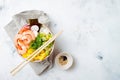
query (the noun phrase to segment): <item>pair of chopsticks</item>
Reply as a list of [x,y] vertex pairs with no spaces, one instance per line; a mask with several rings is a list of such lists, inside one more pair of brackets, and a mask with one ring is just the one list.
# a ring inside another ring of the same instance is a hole
[[63,31],[62,30],[56,34],[50,39],[40,47],[36,50],[29,56],[27,57],[25,61],[23,61],[13,69],[10,73],[13,75],[14,75],[18,72],[28,63],[37,55],[46,47],[58,37]]

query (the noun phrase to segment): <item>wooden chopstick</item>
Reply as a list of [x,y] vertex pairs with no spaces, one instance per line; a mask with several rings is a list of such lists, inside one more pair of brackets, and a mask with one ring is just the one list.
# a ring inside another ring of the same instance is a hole
[[56,34],[50,39],[40,47],[35,51],[28,57],[27,58],[26,57],[27,61],[24,61],[22,62],[10,72],[13,76],[14,75],[18,72],[29,62],[37,55],[40,53],[38,52],[40,52],[48,45],[58,37],[63,31],[61,31]]

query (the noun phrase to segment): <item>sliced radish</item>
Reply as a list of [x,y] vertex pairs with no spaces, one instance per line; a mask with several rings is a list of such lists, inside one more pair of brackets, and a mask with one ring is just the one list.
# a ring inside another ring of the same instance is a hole
[[38,34],[38,32],[37,31],[33,31],[33,32],[35,36],[36,38]]
[[40,27],[36,25],[32,25],[31,28],[32,31],[36,31],[39,32],[40,28]]

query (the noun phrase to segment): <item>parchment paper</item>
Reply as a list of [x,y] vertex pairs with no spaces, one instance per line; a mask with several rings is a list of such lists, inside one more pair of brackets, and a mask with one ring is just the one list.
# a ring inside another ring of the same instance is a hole
[[[47,15],[42,11],[35,10],[31,10],[29,11],[25,11],[20,13],[13,16],[13,20],[4,27],[7,33],[13,42],[15,36],[19,30],[19,28],[20,30],[22,26],[28,23],[28,19],[31,19],[38,18],[39,22],[47,26],[49,25],[49,19]],[[51,54],[51,56],[47,59],[42,62],[37,63],[39,62],[33,63],[31,62],[29,63],[35,72],[35,73],[39,75],[40,74],[44,72],[45,71],[50,70],[48,69],[52,68],[53,64],[53,54]]]

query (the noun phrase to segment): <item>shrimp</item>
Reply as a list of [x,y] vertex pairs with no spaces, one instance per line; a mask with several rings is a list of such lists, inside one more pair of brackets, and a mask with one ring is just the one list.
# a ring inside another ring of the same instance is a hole
[[18,40],[18,45],[21,46],[21,49],[18,50],[19,53],[22,54],[26,53],[27,49],[23,41],[22,40]]
[[21,34],[17,34],[14,41],[16,47],[19,53],[22,54],[26,52],[27,50],[27,49],[23,41],[24,40],[21,40],[22,35]]
[[32,37],[29,35],[23,35],[22,39],[25,45],[26,44],[27,45],[28,44],[32,41]]
[[30,30],[30,26],[28,25],[23,26],[22,28],[15,37],[15,38],[14,42],[17,49],[20,54],[24,54],[27,50],[29,47],[30,42],[33,40],[35,40],[35,34]]
[[35,40],[35,36],[33,32],[30,30],[26,30],[28,31],[23,32],[23,35],[30,35],[31,36],[30,40],[32,37],[32,40]]
[[28,25],[24,25],[26,26],[23,26],[21,30],[17,33],[19,34],[23,34],[22,33],[28,30],[30,30],[30,26]]
[[21,48],[18,44],[18,40],[21,39],[22,35],[20,34],[18,34],[15,36],[14,43],[17,49],[21,49]]

